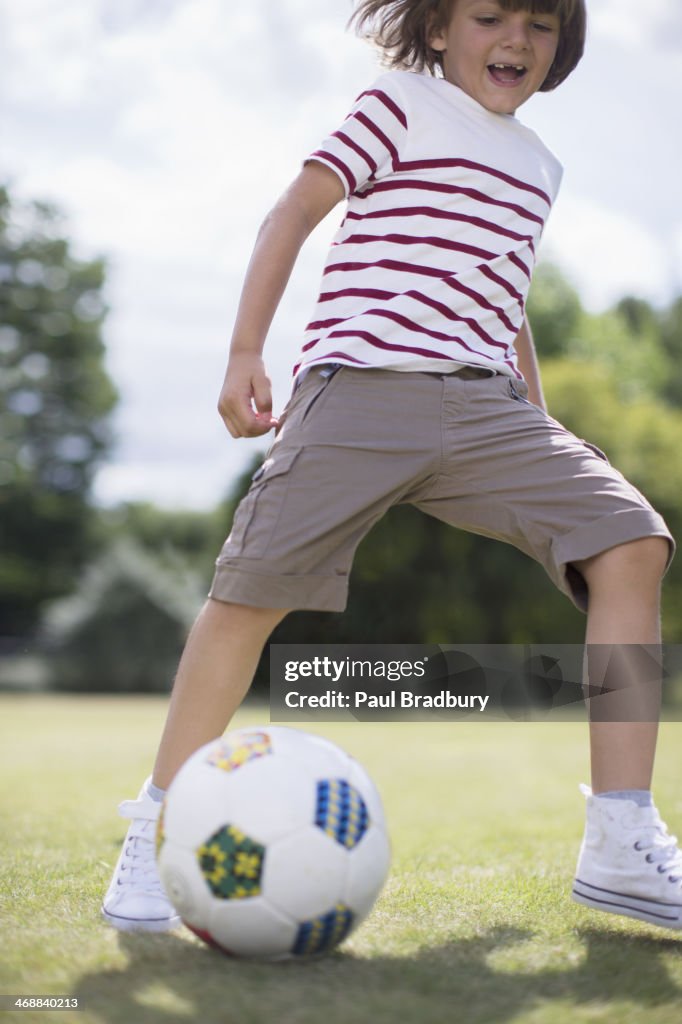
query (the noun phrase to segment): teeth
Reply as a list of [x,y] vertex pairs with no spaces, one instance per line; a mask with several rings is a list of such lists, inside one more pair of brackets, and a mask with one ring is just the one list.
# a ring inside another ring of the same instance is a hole
[[520,72],[524,71],[525,67],[521,65],[512,65],[500,63],[496,63],[491,66],[501,70],[504,70],[510,67]]

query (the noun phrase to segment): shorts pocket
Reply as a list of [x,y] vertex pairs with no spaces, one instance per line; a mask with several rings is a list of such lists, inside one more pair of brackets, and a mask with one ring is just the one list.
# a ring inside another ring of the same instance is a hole
[[518,391],[512,379],[508,379],[508,391],[511,397],[516,401],[525,405],[533,405],[530,401]]
[[598,457],[605,462],[610,465],[610,461],[604,451],[594,444],[582,438],[580,438],[581,443],[586,447],[594,454]]
[[231,531],[220,554],[218,561],[238,556],[252,558],[263,557],[276,529],[289,487],[289,472],[300,453],[300,449],[280,450],[278,445],[274,445],[263,463],[253,475],[250,489],[237,507]]
[[279,423],[275,435],[278,439],[286,422],[290,430],[292,426],[301,426],[307,419],[312,410],[327,391],[331,382],[341,368],[341,364],[331,364],[320,368],[314,368],[309,371],[301,383],[295,384],[293,392],[279,419]]
[[338,364],[323,367],[319,372],[319,377],[321,381],[321,385],[315,390],[313,395],[309,399],[304,409],[301,421],[302,423],[306,421],[313,408],[318,402],[322,396],[327,394],[329,390],[330,384],[341,368]]

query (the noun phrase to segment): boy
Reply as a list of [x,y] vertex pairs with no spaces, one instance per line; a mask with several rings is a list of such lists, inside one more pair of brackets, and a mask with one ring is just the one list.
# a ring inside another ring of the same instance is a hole
[[[516,120],[515,112],[535,91],[553,89],[569,75],[582,55],[585,33],[585,0],[361,0],[354,16],[395,67],[359,97],[348,119],[311,157],[261,228],[244,286],[219,408],[232,437],[263,435],[274,427],[277,437],[239,510],[218,562],[210,597],[193,628],[179,667],[157,762],[137,801],[121,805],[122,814],[133,819],[103,907],[104,916],[118,928],[164,930],[179,923],[156,875],[152,839],[160,800],[177,769],[196,748],[221,734],[248,689],[264,642],[289,609],[344,610],[352,552],[374,522],[393,504],[407,501],[454,525],[511,542],[542,563],[556,584],[587,614],[587,645],[659,645],[659,587],[674,548],[664,521],[595,448],[576,438],[547,415],[524,308],[537,244],[558,187],[562,169],[536,136]],[[656,813],[650,791],[657,725],[657,694],[623,646],[616,685],[610,664],[609,687],[627,695],[627,713],[606,709],[602,721],[591,721],[592,787],[574,891],[578,902],[674,928],[682,927],[682,854]],[[294,393],[280,421],[272,416],[270,386],[261,357],[265,337],[299,249],[314,226],[345,196],[349,206],[326,263],[321,291],[297,364]],[[591,648],[590,683],[599,680],[598,647]]]

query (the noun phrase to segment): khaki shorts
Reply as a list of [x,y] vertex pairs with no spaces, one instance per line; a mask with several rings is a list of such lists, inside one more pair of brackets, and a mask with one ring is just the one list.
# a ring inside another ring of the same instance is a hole
[[555,584],[583,611],[587,608],[587,585],[571,563],[629,541],[654,535],[669,539],[671,559],[675,545],[663,519],[597,448],[575,436],[526,399],[527,385],[502,375],[464,379],[458,376],[343,367],[313,368],[295,390],[283,416],[278,435],[235,514],[233,528],[219,556],[210,596],[222,601],[269,608],[341,611],[346,607],[349,575],[356,546],[391,506],[406,502],[455,527],[510,543],[541,563]]

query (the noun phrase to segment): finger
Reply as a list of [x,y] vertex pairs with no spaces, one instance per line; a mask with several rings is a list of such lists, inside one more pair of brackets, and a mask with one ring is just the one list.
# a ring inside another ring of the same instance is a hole
[[221,415],[224,424],[227,429],[232,437],[236,439],[242,436],[241,432],[237,425],[233,422],[229,416],[225,415]]
[[231,395],[222,393],[218,403],[218,410],[220,415],[231,434],[236,437],[245,436],[251,428],[255,416],[249,395]]
[[252,383],[253,391],[253,399],[257,411],[264,420],[268,421],[272,420],[272,395],[271,382],[266,376],[255,378]]
[[221,414],[221,417],[232,437],[236,438],[245,437],[254,437],[261,436],[269,432],[273,427],[277,425],[277,421],[271,418],[267,420],[258,416],[254,412],[247,418],[242,416],[238,417],[228,414]]

